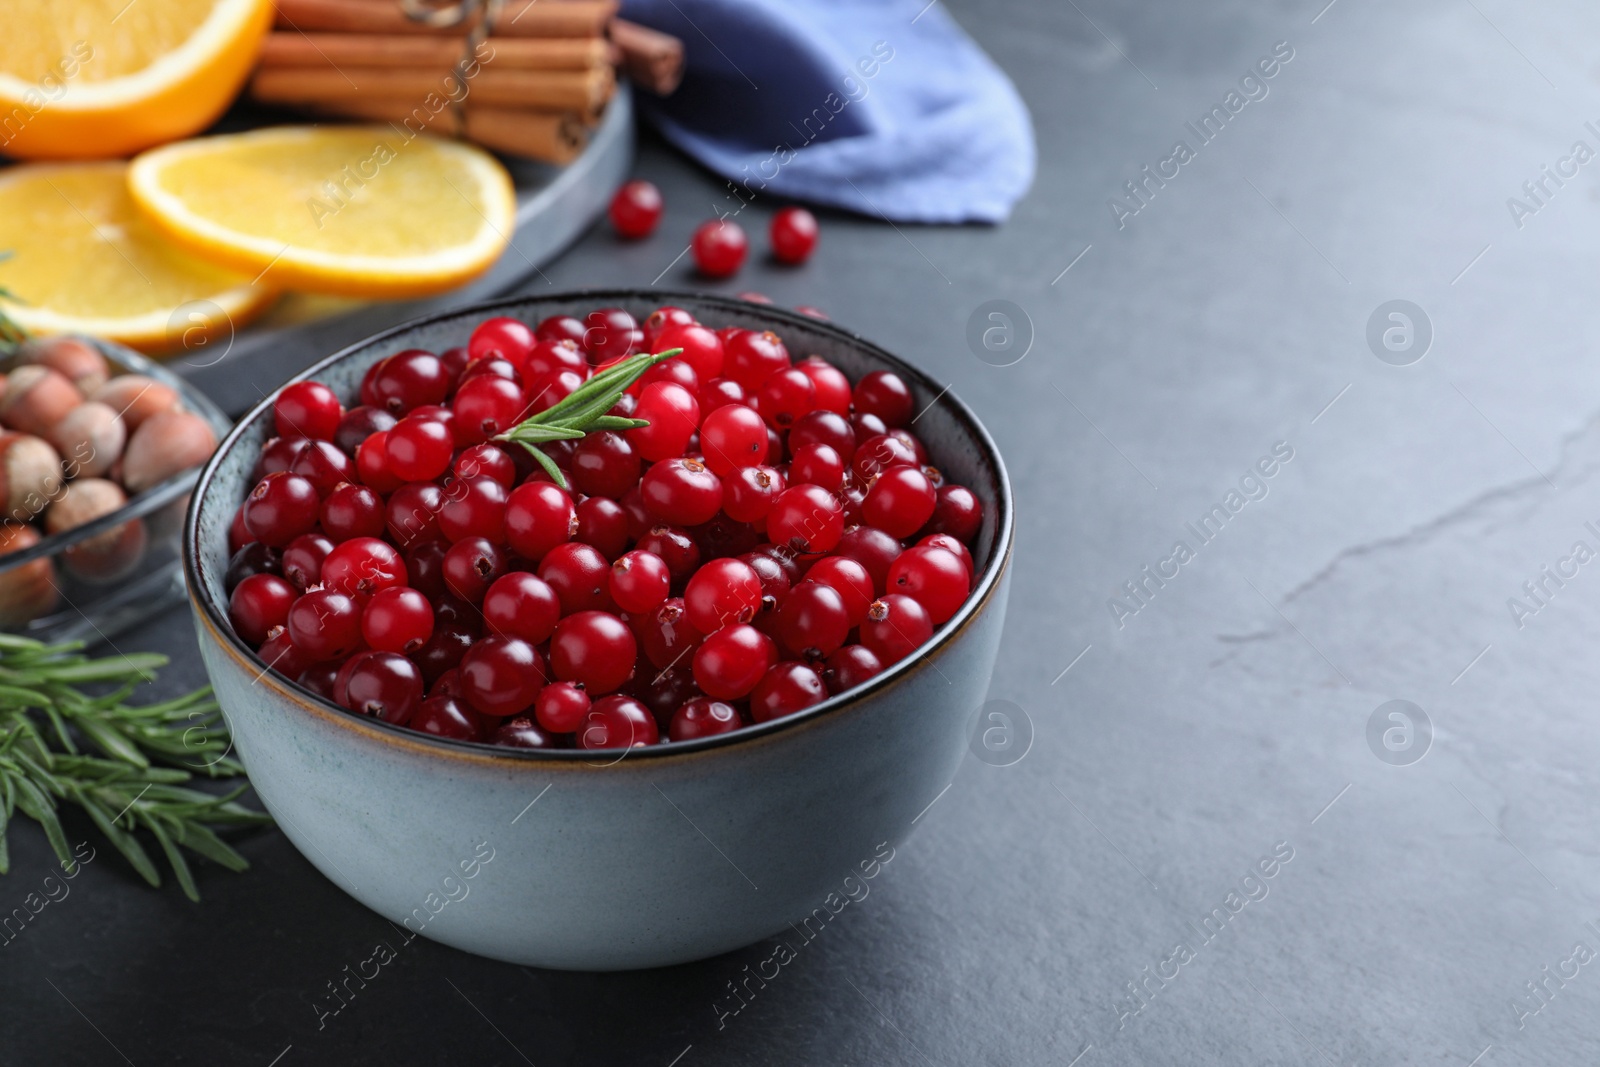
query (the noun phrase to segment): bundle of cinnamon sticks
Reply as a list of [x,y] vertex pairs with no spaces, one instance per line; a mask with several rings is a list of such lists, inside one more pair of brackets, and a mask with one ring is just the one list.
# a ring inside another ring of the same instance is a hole
[[617,67],[646,89],[664,95],[675,89],[682,75],[683,46],[677,38],[616,18],[617,0],[505,0],[485,39],[471,41],[475,18],[454,26],[435,27],[408,17],[397,0],[276,0],[276,26],[267,39],[248,92],[258,102],[309,110],[325,116],[404,124],[414,131],[465,137],[498,152],[562,164],[578,156],[617,86]]

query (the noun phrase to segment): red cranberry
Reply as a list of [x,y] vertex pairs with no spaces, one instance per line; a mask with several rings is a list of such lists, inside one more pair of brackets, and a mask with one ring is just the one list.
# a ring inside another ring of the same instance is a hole
[[480,603],[491,585],[508,570],[506,554],[497,544],[483,537],[469,537],[454,543],[446,553],[443,562],[443,574],[447,588],[455,595],[472,604]]
[[633,416],[647,421],[649,425],[627,430],[626,439],[645,460],[658,461],[682,455],[690,438],[699,424],[699,406],[691,392],[678,384],[660,381],[646,385],[640,396]]
[[407,582],[407,569],[399,552],[390,544],[377,538],[359,536],[336,546],[322,562],[321,581],[327,588],[353,596],[368,597],[385,588],[403,585]]
[[360,444],[356,452],[356,467],[362,482],[379,493],[390,493],[404,483],[389,470],[385,449],[388,432],[381,430],[373,433]]
[[553,588],[560,600],[564,614],[593,610],[605,610],[614,606],[610,598],[610,564],[593,546],[569,541],[551,550],[539,564],[538,576]]
[[496,543],[504,542],[505,521],[508,493],[498,482],[486,477],[456,480],[444,491],[445,500],[439,516],[439,531],[452,543],[471,537],[485,538]]
[[320,497],[325,497],[338,485],[355,478],[355,467],[350,458],[329,441],[314,440],[308,442],[291,463],[289,470],[311,481]]
[[473,361],[488,358],[499,358],[504,359],[520,370],[525,368],[529,354],[539,338],[523,323],[516,319],[502,316],[487,319],[475,328],[469,340],[468,349],[469,358]]
[[229,602],[230,621],[239,637],[254,647],[263,644],[273,629],[286,623],[290,609],[298,594],[288,581],[276,575],[260,573],[244,578],[234,589]]
[[874,480],[865,497],[862,516],[870,524],[895,537],[906,538],[916,533],[932,516],[936,502],[935,491],[927,478],[921,471],[911,467],[894,467],[883,472]]
[[722,508],[723,492],[721,480],[701,462],[693,458],[676,458],[662,461],[651,466],[640,483],[642,500],[647,510],[660,521],[683,526],[694,526],[709,521]]
[[348,595],[333,589],[322,588],[311,591],[295,600],[288,613],[287,626],[290,637],[296,646],[316,661],[346,657],[359,646],[361,639],[361,609],[358,603]]
[[420,591],[432,601],[437,602],[447,596],[443,573],[443,560],[449,546],[441,541],[434,540],[418,543],[406,551],[405,558],[408,584]]
[[346,483],[336,487],[324,500],[320,512],[321,526],[336,543],[358,537],[379,537],[385,531],[385,514],[383,502],[376,492],[364,485]]
[[276,472],[265,476],[253,489],[243,505],[244,525],[252,536],[271,547],[281,548],[300,535],[308,532],[316,526],[320,512],[320,500],[312,482],[301,476],[287,472]]
[[522,389],[509,380],[491,375],[483,375],[471,379],[461,385],[451,403],[451,408],[455,421],[453,429],[463,444],[476,444],[510,430],[524,418],[529,410]]
[[888,578],[888,590],[910,596],[926,609],[934,626],[942,623],[955,614],[967,597],[970,589],[967,569],[959,557],[945,549],[929,546],[919,546],[905,550],[891,566]]
[[651,312],[647,317],[643,325],[651,350],[658,352],[674,346],[670,345],[662,345],[657,343],[664,330],[671,326],[695,324],[695,319],[693,314],[682,308],[670,305],[664,305]]
[[938,488],[933,516],[927,525],[931,532],[949,534],[963,542],[971,541],[977,534],[982,518],[982,506],[970,489],[958,485],[945,485]]
[[416,711],[423,699],[423,681],[418,668],[409,660],[392,652],[370,651],[355,657],[344,678],[344,704],[349,710],[379,718],[392,724],[405,724]]
[[735,380],[749,393],[753,393],[771,376],[790,367],[790,356],[782,341],[775,333],[740,330],[724,342],[725,361],[723,374]]
[[742,624],[726,627],[705,638],[694,654],[693,665],[694,677],[703,692],[716,699],[731,700],[740,698],[751,692],[777,658],[773,642],[753,626]]
[[503,575],[490,586],[484,596],[482,607],[484,620],[491,631],[502,636],[517,637],[536,645],[548,640],[560,619],[561,605],[555,590],[545,581],[531,573],[520,571]]
[[737,711],[732,705],[703,696],[694,698],[684,703],[672,717],[668,732],[671,741],[683,741],[718,735],[737,729],[742,725]]
[[[313,664],[304,668],[297,677],[299,684],[313,693],[332,703],[338,703],[335,699],[335,678],[342,664],[330,662]],[[272,660],[267,660],[269,666],[275,666]],[[280,636],[287,637],[286,631]]]
[[310,439],[298,437],[274,437],[265,444],[256,466],[255,477],[257,481],[269,474],[290,469],[295,459],[308,445]]
[[576,507],[577,531],[574,539],[595,547],[608,559],[615,559],[627,550],[630,539],[630,522],[627,512],[619,503],[607,497],[586,497]]
[[627,355],[633,348],[638,323],[631,314],[621,308],[602,308],[589,313],[584,320],[585,332],[581,344],[588,353],[592,364],[608,362]]
[[487,478],[497,483],[508,492],[518,483],[517,468],[514,459],[497,444],[483,443],[465,449],[455,460],[451,470],[457,477],[464,479]]
[[458,666],[474,642],[474,634],[470,628],[457,624],[450,624],[436,617],[436,626],[432,638],[413,656],[422,670],[425,679],[432,682]]
[[603,611],[580,611],[561,620],[552,636],[550,653],[552,670],[557,678],[581,684],[590,695],[609,693],[620,687],[632,674],[637,652],[635,635],[619,617]]
[[832,411],[814,410],[798,417],[789,431],[788,447],[795,452],[808,445],[825,445],[831,447],[843,458],[853,457],[856,450],[856,437],[854,429],[843,415]]
[[527,380],[532,380],[562,371],[581,373],[587,368],[587,359],[577,342],[571,340],[539,341],[528,357],[526,375]]
[[417,731],[455,740],[476,741],[481,740],[479,720],[454,697],[446,696],[431,696],[422,702],[408,725]]
[[868,526],[858,526],[843,536],[836,548],[836,555],[858,561],[867,571],[871,578],[875,592],[880,595],[885,591],[890,566],[902,550],[898,540],[881,530]]
[[823,672],[823,679],[831,694],[836,694],[854,688],[881,672],[883,665],[878,656],[864,645],[857,644],[843,647],[828,657]]
[[258,658],[269,667],[285,677],[299,678],[313,663],[313,659],[293,644],[286,627],[280,626],[275,629],[257,651]]
[[974,562],[966,545],[952,535],[945,533],[930,533],[917,542],[917,547],[928,547],[941,548],[957,556],[962,563],[970,583],[974,573]]
[[643,180],[632,180],[621,186],[610,202],[609,215],[613,226],[622,238],[636,240],[649,236],[655,228],[663,212],[663,200],[659,190],[654,184]]
[[768,442],[765,425],[760,414],[745,404],[726,404],[707,413],[700,427],[700,443],[705,456],[705,465],[722,478],[738,468],[755,466],[765,462]]
[[729,625],[750,622],[760,607],[763,594],[760,578],[749,565],[737,559],[722,558],[709,561],[690,578],[684,593],[685,610],[690,623],[702,633],[711,634]]
[[657,725],[647,708],[633,697],[614,695],[597,700],[581,724],[576,736],[577,746],[583,749],[600,749],[642,747],[657,743],[659,736]]
[[777,430],[786,430],[800,417],[813,410],[815,388],[810,378],[800,370],[791,367],[772,374],[757,389],[754,405],[768,425]]
[[524,384],[522,375],[515,366],[508,360],[496,356],[480,359],[469,363],[458,380],[457,387],[479,376],[491,376],[505,379],[520,388]]
[[448,394],[451,382],[437,356],[424,350],[410,349],[391,356],[379,365],[372,379],[372,390],[378,405],[397,417],[418,407],[443,403]]
[[281,556],[279,551],[257,541],[253,541],[238,549],[231,557],[223,579],[224,590],[230,597],[238,585],[246,578],[256,574],[282,575]]
[[274,419],[277,432],[281,437],[300,437],[331,441],[334,437],[344,413],[343,407],[331,389],[319,382],[303,381],[284,386],[274,401]]
[[[806,573],[807,580],[828,586],[841,596],[851,628],[858,626],[865,617],[877,591],[869,569],[856,559],[842,554],[819,559]],[[892,560],[885,564],[885,581],[892,564]]]
[[778,611],[776,627],[779,638],[788,650],[811,661],[822,659],[843,646],[852,627],[852,620],[843,597],[833,588],[820,582],[808,580],[800,583],[784,600]]
[[810,356],[795,365],[810,378],[815,390],[815,403],[818,410],[843,416],[849,413],[852,397],[852,387],[847,377],[835,367],[817,356]]
[[875,653],[886,666],[906,657],[932,637],[933,623],[927,611],[915,600],[902,594],[890,593],[874,602],[860,628],[862,643]]
[[650,349],[661,353],[674,348],[682,348],[679,358],[693,368],[699,382],[708,383],[722,374],[724,365],[724,347],[722,341],[715,332],[692,321],[668,324],[655,336]]
[[622,555],[612,563],[609,587],[613,601],[625,612],[632,614],[648,613],[664,602],[669,594],[671,579],[669,570],[661,558],[651,553],[636,550]]
[[775,665],[767,671],[751,693],[750,708],[752,719],[759,723],[795,713],[820,702],[828,696],[823,680],[812,667],[797,662],[784,662]]
[[568,340],[581,345],[586,328],[582,321],[572,316],[562,315],[555,315],[542,320],[535,329],[535,335],[538,341],[553,341]]
[[653,612],[632,618],[634,630],[647,658],[657,669],[666,669],[688,656],[703,641],[703,635],[690,624],[686,616],[682,598],[671,598]]
[[577,517],[572,499],[566,491],[550,482],[529,482],[518,487],[508,496],[505,517],[505,535],[512,549],[519,555],[536,562],[557,546],[569,541],[576,531]]
[[815,485],[801,485],[786,489],[774,503],[767,517],[768,534],[774,543],[805,553],[829,552],[837,546],[843,533],[843,518],[840,503],[834,495]]
[[838,452],[828,445],[813,444],[804,446],[796,450],[790,465],[790,477],[795,484],[814,484],[832,493],[838,493],[843,489],[844,477],[844,463]]
[[587,495],[596,495],[620,498],[640,479],[641,463],[639,455],[624,436],[608,431],[587,434],[577,445],[573,455],[570,479],[577,490]]
[[504,722],[494,732],[489,739],[491,743],[506,747],[533,749],[557,748],[555,739],[549,736],[531,719],[525,716],[518,716]]
[[915,413],[914,398],[908,385],[897,375],[890,371],[878,370],[866,374],[856,383],[853,394],[853,405],[857,411],[878,416],[890,428],[902,427],[909,423]]
[[746,391],[735,380],[723,378],[709,380],[702,388],[699,395],[703,420],[712,412],[725,405],[736,404],[748,406]]
[[408,548],[424,541],[437,539],[440,535],[438,519],[444,503],[443,491],[436,485],[424,481],[402,484],[390,495],[386,508],[386,529],[388,537],[401,548]]
[[283,549],[281,561],[283,576],[301,592],[319,583],[323,562],[335,546],[333,541],[320,533],[302,534]]
[[545,682],[545,664],[534,646],[520,639],[492,635],[476,641],[462,659],[459,667],[463,697],[469,705],[482,714],[503,717],[521,713],[529,707]]
[[782,209],[775,214],[771,222],[769,234],[774,256],[783,263],[795,265],[803,263],[811,254],[817,243],[819,230],[817,221],[811,213],[802,207],[790,206]]
[[719,278],[731,276],[742,266],[747,253],[748,241],[741,227],[729,220],[712,220],[704,223],[695,231],[692,241],[693,256],[700,271],[708,277]]
[[434,615],[432,606],[426,597],[418,590],[403,586],[382,589],[372,597],[365,609],[362,619],[363,636],[368,646],[376,650],[407,654],[418,652],[431,639],[434,628]]
[[755,466],[736,469],[724,482],[724,511],[731,518],[739,522],[754,523],[767,518],[778,498],[788,488],[783,475],[774,468],[767,466]]
[[534,705],[534,716],[539,725],[546,730],[558,734],[569,734],[575,732],[591,708],[591,699],[581,686],[568,681],[556,681],[547,685],[539,692]]

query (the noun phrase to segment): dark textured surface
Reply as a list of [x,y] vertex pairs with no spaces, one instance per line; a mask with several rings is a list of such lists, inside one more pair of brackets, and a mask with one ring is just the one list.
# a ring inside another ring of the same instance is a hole
[[[1600,582],[1586,565],[1518,628],[1506,601],[1583,541],[1600,550],[1593,480],[1600,458],[1593,345],[1598,186],[1592,162],[1518,227],[1505,202],[1582,139],[1600,149],[1592,9],[1571,1],[1531,10],[1499,0],[1382,5],[1365,0],[1268,4],[957,4],[957,14],[1016,80],[1035,113],[1042,162],[1035,191],[1004,228],[904,229],[827,216],[819,255],[799,272],[753,263],[729,289],[760,288],[784,303],[812,303],[947,380],[988,422],[1008,458],[1020,501],[1019,578],[992,695],[1023,706],[1036,734],[1025,758],[1003,769],[971,758],[859,904],[852,904],[721,1029],[716,1007],[770,945],[665,972],[596,976],[528,972],[414,942],[319,1032],[311,1000],[394,931],[313,871],[275,832],[245,840],[252,873],[202,872],[203,904],[143,888],[107,850],[0,955],[0,1062],[26,1064],[354,1062],[523,1064],[1074,1063],[1545,1064],[1591,1062],[1600,1046],[1600,968],[1562,961],[1600,949],[1600,844],[1592,815],[1600,753],[1591,703]],[[532,285],[649,284],[723,197],[717,181],[647,143],[639,169],[664,187],[671,213],[654,240],[625,248],[598,230]],[[1104,201],[1173,142],[1279,40],[1296,53],[1268,86],[1119,232]],[[979,362],[963,340],[969,314],[990,298],[1024,307],[1038,335],[1027,358],[1005,369]],[[1417,302],[1435,327],[1428,356],[1406,368],[1378,361],[1364,340],[1368,315],[1391,298]],[[1389,699],[1413,700],[1433,722],[1432,751],[1411,766],[1386,766],[1367,744],[1368,718]],[[1185,531],[1280,441],[1295,453],[1209,545]],[[1183,538],[1197,553],[1120,629],[1106,600]],[[175,653],[163,691],[200,682],[188,622],[176,614],[121,644]],[[1196,928],[1281,841],[1284,863],[1209,943]],[[5,909],[41,883],[49,864],[41,836],[19,826]],[[1135,1017],[1126,984],[1160,969],[1181,940],[1193,955]],[[758,233],[772,208],[758,202],[741,217]],[[694,284],[682,261],[660,283]]]

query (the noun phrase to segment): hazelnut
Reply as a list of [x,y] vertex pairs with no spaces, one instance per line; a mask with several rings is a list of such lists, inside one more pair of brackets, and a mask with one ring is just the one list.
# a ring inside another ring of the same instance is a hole
[[156,414],[178,407],[180,398],[176,390],[145,375],[125,374],[112,378],[91,395],[90,399],[105,403],[121,415],[130,434],[135,433],[145,420]]
[[[66,569],[77,577],[90,582],[109,582],[124,577],[137,567],[143,556],[147,541],[145,525],[141,519],[133,519],[65,548],[62,553]],[[115,483],[99,478],[83,478],[71,484],[60,498],[51,505],[45,516],[45,529],[50,536],[76,528],[117,510],[128,502],[125,493]]]
[[[54,566],[50,558],[44,557],[10,569],[0,569],[0,626],[9,629],[18,628],[54,609],[59,599],[59,591],[54,580]],[[32,526],[0,522],[0,568],[4,565],[3,556],[37,545],[42,538]]]
[[18,348],[18,362],[23,365],[33,364],[47,367],[60,373],[70,381],[85,395],[90,395],[106,383],[112,371],[104,356],[91,343],[75,337],[30,338]]
[[174,475],[203,463],[217,446],[216,436],[209,423],[196,414],[180,411],[166,411],[151,417],[134,430],[123,456],[123,484],[130,493],[137,494],[162,482]]
[[127,427],[118,413],[105,403],[93,401],[78,406],[56,425],[48,438],[60,454],[68,477],[99,477],[107,473],[121,455],[127,439]]
[[45,438],[51,429],[84,400],[83,395],[65,376],[45,366],[25,365],[9,373],[6,392],[0,399],[0,419],[8,428]]
[[60,459],[54,448],[41,438],[30,435],[0,431],[0,518],[28,522],[40,515],[61,492],[65,483]]

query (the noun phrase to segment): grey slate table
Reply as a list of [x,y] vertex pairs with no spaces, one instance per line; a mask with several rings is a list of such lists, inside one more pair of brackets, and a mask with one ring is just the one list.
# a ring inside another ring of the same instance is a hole
[[[756,262],[724,289],[760,288],[785,304],[809,303],[928,367],[985,417],[1005,451],[1021,502],[1018,578],[991,698],[1014,703],[1012,747],[969,759],[864,898],[720,1028],[716,1006],[768,946],[661,972],[595,976],[521,970],[417,941],[320,1031],[310,1000],[393,931],[319,875],[274,831],[245,838],[250,874],[202,871],[203,904],[144,888],[108,849],[0,955],[0,1061],[9,1064],[927,1064],[1557,1064],[1595,1062],[1600,1037],[1600,831],[1596,827],[1595,635],[1600,624],[1600,405],[1595,367],[1600,162],[1573,156],[1575,141],[1600,151],[1600,19],[1591,5],[1474,0],[1169,3],[966,3],[955,12],[1018,82],[1034,113],[1041,148],[1038,184],[1007,226],[930,229],[824,216],[821,251],[802,271]],[[714,178],[648,141],[637,169],[663,186],[671,211],[654,240],[622,247],[602,228],[529,284],[567,288],[606,284],[700,285],[673,256],[722,196]],[[176,612],[121,643],[175,654],[163,692],[201,682],[188,620]],[[0,907],[19,903],[51,866],[41,835],[19,826]],[[1011,302],[1012,348],[968,347],[968,318],[993,299]],[[290,368],[241,368],[235,408]],[[1294,53],[1268,80],[1239,83],[1280,42]],[[757,201],[740,219],[759,233],[775,205]]]

